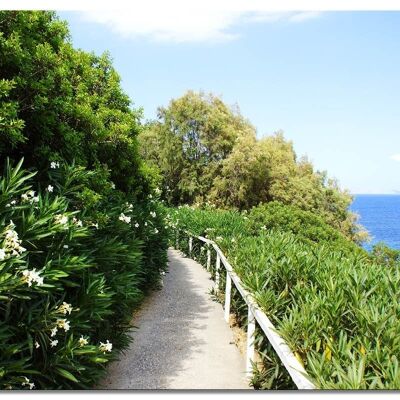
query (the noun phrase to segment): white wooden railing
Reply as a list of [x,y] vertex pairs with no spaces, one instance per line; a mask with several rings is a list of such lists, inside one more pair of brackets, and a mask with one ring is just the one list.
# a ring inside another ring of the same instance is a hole
[[[254,337],[256,322],[267,337],[298,389],[317,389],[311,381],[310,381],[304,368],[297,359],[284,340],[278,333],[271,321],[256,303],[252,295],[242,286],[241,281],[220,249],[215,242],[201,236],[194,236],[189,232],[184,232],[189,238],[189,257],[191,257],[193,248],[193,237],[207,244],[207,270],[210,271],[211,265],[211,247],[215,250],[216,254],[215,283],[215,291],[219,290],[221,262],[226,271],[226,279],[224,316],[227,323],[229,323],[231,298],[232,281],[246,303],[248,307],[247,345],[246,358],[246,373],[249,378],[252,374],[252,364],[255,360]],[[176,240],[178,248],[178,236]]]

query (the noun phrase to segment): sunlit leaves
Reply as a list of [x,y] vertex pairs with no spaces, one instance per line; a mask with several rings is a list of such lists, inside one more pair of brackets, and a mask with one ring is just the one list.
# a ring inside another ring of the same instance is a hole
[[[400,308],[398,302],[400,294],[400,274],[396,264],[391,266],[383,259],[367,253],[346,239],[317,216],[277,203],[255,208],[249,213],[227,212],[210,208],[200,209],[185,206],[171,211],[179,229],[216,240],[246,287],[271,320],[317,386],[326,389],[398,389],[400,385],[398,360],[400,353]],[[256,388],[284,388],[293,387],[282,364],[258,330],[257,341],[263,367],[255,372],[252,382]],[[232,309],[237,315],[237,319],[245,325],[247,309],[233,291]],[[193,240],[193,255],[205,266],[205,261],[200,242]],[[188,254],[188,236],[181,231],[178,238],[179,247]]]

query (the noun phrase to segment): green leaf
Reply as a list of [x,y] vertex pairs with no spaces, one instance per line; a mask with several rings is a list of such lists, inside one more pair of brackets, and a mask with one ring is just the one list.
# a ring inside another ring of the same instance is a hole
[[56,370],[59,374],[60,375],[69,380],[77,383],[79,382],[76,377],[69,372],[64,369],[58,367]]

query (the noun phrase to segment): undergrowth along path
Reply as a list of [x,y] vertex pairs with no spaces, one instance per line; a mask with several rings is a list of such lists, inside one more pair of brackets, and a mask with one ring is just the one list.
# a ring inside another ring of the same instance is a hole
[[150,296],[132,322],[137,328],[131,332],[134,340],[130,347],[121,355],[120,360],[111,364],[108,369],[108,374],[101,384],[101,388],[108,389],[250,389],[245,374],[245,360],[234,343],[233,333],[225,321],[222,306],[212,300],[209,292],[213,285],[208,273],[200,264],[181,255],[178,251],[170,249],[168,253],[169,257],[169,271],[165,276],[163,289]]

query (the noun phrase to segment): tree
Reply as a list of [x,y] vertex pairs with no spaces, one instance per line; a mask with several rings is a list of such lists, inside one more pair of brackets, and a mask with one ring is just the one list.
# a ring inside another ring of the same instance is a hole
[[139,158],[136,137],[139,131],[140,110],[132,109],[128,96],[121,90],[119,77],[107,53],[99,56],[72,48],[67,25],[58,19],[54,12],[41,12],[1,11],[0,16],[0,84],[0,157],[10,156],[15,161],[25,156],[25,165],[38,168],[39,172],[47,168],[50,160],[64,159],[69,162],[75,160],[79,165],[98,170],[110,170],[111,179],[121,191],[139,193],[146,189],[147,182],[142,170],[143,166]]
[[230,154],[222,163],[221,173],[214,179],[212,188],[208,197],[209,201],[222,208],[248,209],[258,204],[262,198],[266,202],[269,197],[268,191],[271,180],[270,170],[267,161],[267,155],[263,153],[261,147],[254,136],[247,135],[240,138],[235,145]]
[[329,179],[326,172],[315,171],[311,162],[306,157],[298,158],[294,150],[292,142],[285,139],[283,132],[257,139],[255,128],[235,109],[230,108],[223,103],[221,99],[211,94],[197,93],[190,91],[178,99],[172,100],[167,108],[159,107],[158,120],[150,123],[140,135],[141,151],[152,167],[158,170],[162,178],[165,198],[173,205],[208,201],[221,208],[249,209],[259,204],[274,201],[295,206],[302,210],[312,212],[320,216],[330,225],[341,231],[347,237],[359,242],[365,238],[365,234],[357,223],[356,215],[347,210],[353,198],[347,191],[341,189],[335,179]]
[[365,238],[365,232],[357,225],[355,215],[347,210],[352,201],[352,197],[347,191],[341,190],[336,180],[327,178],[326,172],[315,171],[311,162],[304,157],[298,160],[291,141],[286,141],[282,132],[278,132],[273,135],[264,137],[259,140],[246,138],[238,141],[230,154],[223,162],[221,174],[215,178],[209,200],[221,207],[228,208],[248,209],[261,203],[272,201],[278,201],[284,204],[295,206],[305,211],[311,211],[324,218],[327,223],[338,229],[348,237],[360,242]]
[[158,167],[163,177],[164,191],[171,204],[190,203],[200,200],[204,200],[211,189],[214,178],[218,175],[221,169],[222,162],[230,153],[237,140],[243,136],[255,136],[255,129],[247,120],[243,118],[238,110],[224,104],[220,98],[211,94],[197,93],[189,91],[180,98],[171,101],[167,108],[160,107],[158,111],[158,119],[148,125],[139,138],[142,149],[142,154],[153,165]]

